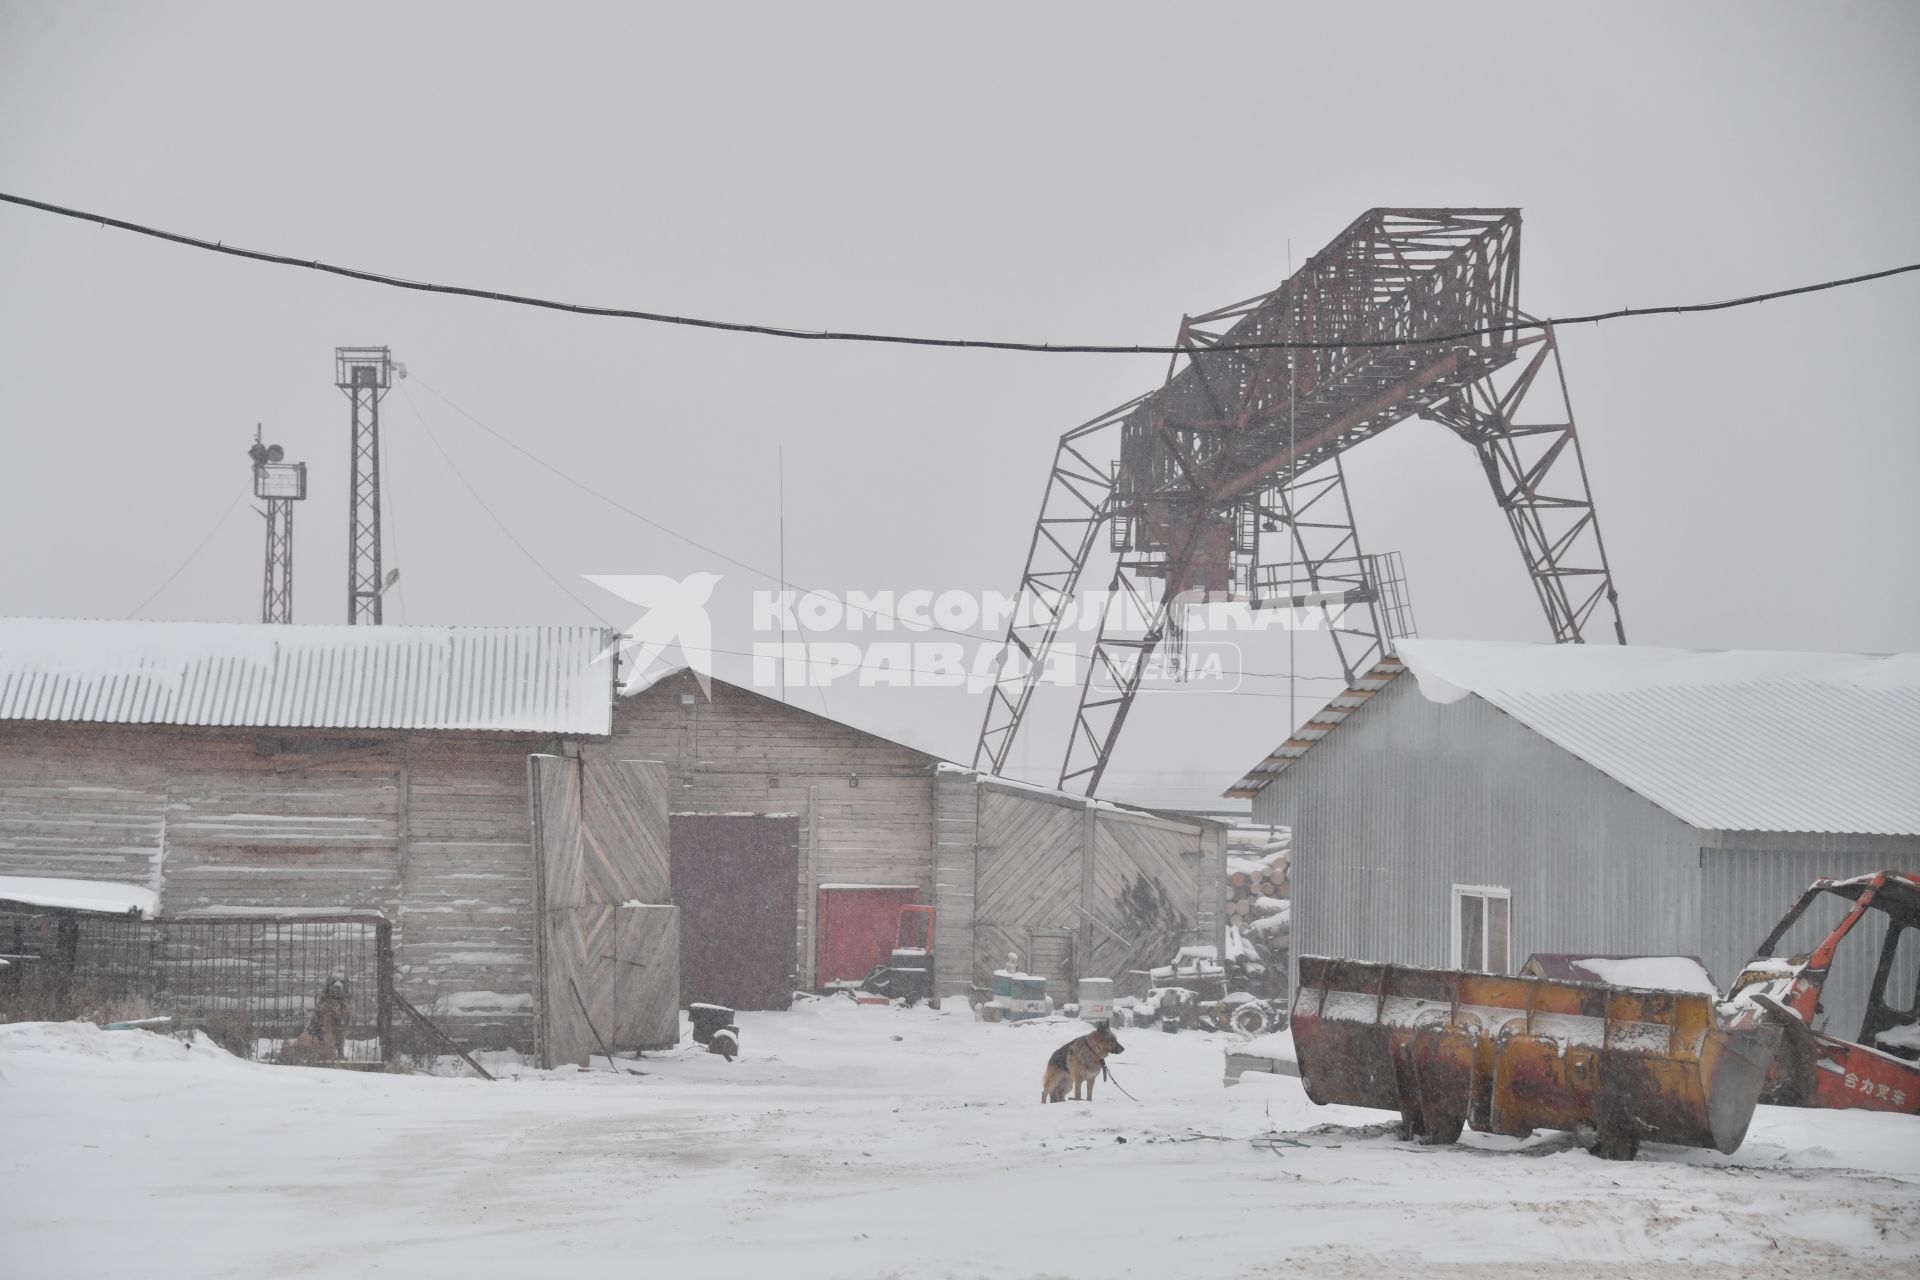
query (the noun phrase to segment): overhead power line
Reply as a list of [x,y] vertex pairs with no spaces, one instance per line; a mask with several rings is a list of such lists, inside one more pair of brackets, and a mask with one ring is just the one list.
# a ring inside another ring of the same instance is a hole
[[224,525],[245,496],[252,490],[250,480],[234,497],[202,538],[166,578],[146,597],[127,614],[127,620],[133,619],[171,585],[197,558]]
[[[995,350],[1049,354],[1192,354],[1195,349],[1177,344],[1145,345],[1028,342],[1008,340],[949,338],[852,331],[812,330],[666,314],[652,311],[574,303],[466,286],[435,284],[287,255],[242,248],[0,191],[0,201],[229,256],[326,273],[373,284],[419,292],[445,294],[582,315],[623,319],[799,340]],[[1920,262],[1857,275],[1712,302],[1622,308],[1589,314],[1539,319],[1516,318],[1512,323],[1475,327],[1426,337],[1339,341],[1281,340],[1222,344],[1199,349],[1203,353],[1256,350],[1308,350],[1441,345],[1495,333],[1599,322],[1634,317],[1716,311],[1861,284],[1920,270]]]
[[[726,553],[702,541],[669,526],[620,501],[543,458],[457,404],[414,372],[410,372],[410,378],[453,411],[500,442],[567,483],[636,520],[724,562],[771,582],[779,582],[798,597],[834,598],[828,593],[795,583],[778,574]],[[999,637],[945,627],[933,622],[923,626],[884,611],[843,602],[844,609],[879,619],[884,618],[899,622],[911,629],[937,631],[962,638],[994,642]]]
[[513,532],[507,524],[484,499],[441,444],[403,384],[401,388],[403,396],[430,443],[463,487],[502,533],[540,573],[547,577],[559,590],[610,628],[618,629],[616,625],[578,595],[559,577],[550,570]]
[[[935,632],[963,639],[1000,644],[1002,636],[953,628],[930,621],[917,622],[888,611],[854,603],[820,589],[803,586],[770,570],[734,556],[643,513],[554,464],[462,407],[420,376],[416,369],[410,369],[408,381],[416,384],[469,423],[554,476],[621,513],[720,560],[770,582],[780,582],[797,598],[814,597],[835,602],[846,612],[899,623],[905,629],[916,632]],[[1245,677],[1290,679],[1288,672],[1240,671]],[[1304,676],[1300,679],[1344,681],[1344,677]],[[418,412],[409,395],[409,404]]]
[[[644,522],[753,573],[772,579],[765,571],[713,549],[630,508],[549,463],[461,408],[427,383],[411,372],[409,378],[463,417],[534,462],[587,493]],[[572,590],[513,533],[503,518],[483,499],[433,431],[403,384],[402,395],[431,444],[462,486],[524,557],[571,599],[607,626],[619,628]],[[999,643],[995,636],[915,623],[892,613],[849,605],[843,607],[878,618],[890,618],[915,631],[940,631],[959,637]],[[1346,685],[1346,677],[1243,670],[1236,673],[1241,678],[1298,680]],[[1213,696],[1225,694],[1258,697],[1284,697],[1288,695],[1249,689],[1211,689],[1198,682],[1181,690]],[[762,652],[709,646],[709,654],[759,659],[770,656]],[[952,672],[889,664],[891,673],[948,677]],[[792,587],[800,595],[825,595],[816,589]],[[803,666],[818,666],[824,660],[803,659]]]

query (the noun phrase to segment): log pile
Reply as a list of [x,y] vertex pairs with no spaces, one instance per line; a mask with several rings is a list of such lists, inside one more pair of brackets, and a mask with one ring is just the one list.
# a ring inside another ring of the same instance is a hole
[[1244,930],[1263,918],[1283,912],[1291,896],[1288,869],[1291,840],[1290,833],[1282,829],[1270,838],[1262,831],[1234,831],[1229,834],[1227,911],[1229,924]]
[[1291,831],[1243,828],[1230,831],[1227,864],[1227,915],[1229,960],[1236,962],[1245,975],[1245,988],[1267,998],[1283,994],[1290,942],[1291,888],[1289,878]]

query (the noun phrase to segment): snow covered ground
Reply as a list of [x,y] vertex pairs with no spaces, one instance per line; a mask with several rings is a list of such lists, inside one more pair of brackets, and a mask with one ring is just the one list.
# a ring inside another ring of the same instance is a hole
[[[503,1081],[361,1074],[242,1063],[207,1045],[65,1023],[0,1026],[0,1251],[8,1274],[39,1277],[509,1276],[1068,1277],[1913,1275],[1920,1266],[1920,1118],[1762,1108],[1745,1147],[1733,1156],[1655,1147],[1631,1164],[1601,1162],[1552,1134],[1521,1143],[1469,1133],[1457,1148],[1423,1148],[1394,1140],[1381,1113],[1312,1106],[1291,1077],[1250,1075],[1232,1090],[1220,1086],[1224,1036],[1125,1029],[1115,1075],[1138,1102],[1104,1085],[1093,1105],[1038,1105],[1044,1058],[1083,1024],[976,1024],[965,1010],[862,1008],[839,999],[741,1017],[743,1058],[731,1064],[690,1047],[628,1064],[645,1073],[527,1072]],[[1250,1141],[1275,1131],[1302,1146]]]

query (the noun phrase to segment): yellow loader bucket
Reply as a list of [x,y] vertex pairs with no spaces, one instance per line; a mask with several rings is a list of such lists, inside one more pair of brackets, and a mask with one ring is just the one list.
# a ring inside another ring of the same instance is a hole
[[1303,1085],[1312,1101],[1399,1111],[1403,1136],[1437,1144],[1455,1141],[1464,1127],[1523,1138],[1539,1128],[1591,1134],[1596,1155],[1630,1160],[1642,1140],[1734,1152],[1743,1140],[1780,1036],[1780,1028],[1756,1016],[1723,1020],[1709,995],[1396,966],[1303,955],[1290,1018]]

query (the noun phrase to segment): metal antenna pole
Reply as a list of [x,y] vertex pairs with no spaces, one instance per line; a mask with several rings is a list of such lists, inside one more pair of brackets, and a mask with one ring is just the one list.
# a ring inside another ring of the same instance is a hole
[[255,441],[248,453],[253,461],[254,495],[265,503],[266,543],[262,591],[262,623],[285,624],[292,623],[293,573],[293,503],[306,497],[306,464],[285,462],[282,446],[263,443],[261,428],[257,424]]
[[349,624],[382,623],[382,591],[379,454],[379,404],[390,386],[393,364],[387,347],[336,348],[336,385],[348,395],[351,405],[350,491],[347,620]]
[[786,680],[786,642],[788,630],[785,623],[785,612],[788,606],[785,561],[784,472],[784,446],[777,446],[777,455],[779,574],[780,605],[782,613],[779,677],[780,702],[785,703],[787,699]]

